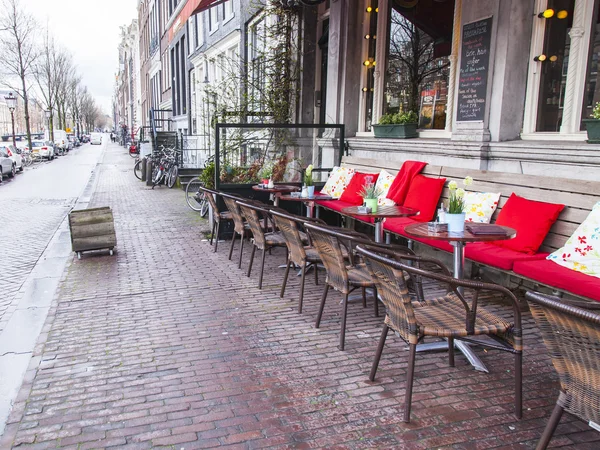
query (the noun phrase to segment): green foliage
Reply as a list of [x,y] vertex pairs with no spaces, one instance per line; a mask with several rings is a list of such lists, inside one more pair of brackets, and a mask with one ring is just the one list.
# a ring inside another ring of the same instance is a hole
[[379,125],[394,124],[401,124],[418,123],[418,115],[413,111],[408,111],[402,113],[388,114],[382,115],[379,119]]
[[199,176],[200,181],[204,184],[205,187],[212,189],[214,189],[215,171],[215,162],[211,161],[204,169]]
[[376,187],[376,185],[372,183],[368,184],[365,184],[359,193],[359,195],[365,199],[375,199],[379,197],[382,193],[382,190]]
[[594,107],[592,112],[591,117],[595,119],[600,119],[600,102],[597,102]]
[[304,178],[304,185],[307,186],[313,186],[314,184],[312,173],[308,174],[309,173],[305,173]]

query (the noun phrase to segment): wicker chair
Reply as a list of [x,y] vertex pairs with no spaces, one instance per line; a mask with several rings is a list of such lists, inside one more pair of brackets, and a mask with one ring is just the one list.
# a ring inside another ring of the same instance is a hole
[[250,231],[249,225],[245,223],[244,219],[236,202],[242,198],[237,196],[220,192],[219,194],[221,195],[228,209],[231,214],[234,225],[234,230],[231,241],[228,259],[231,260],[235,242],[236,234],[240,236],[240,246],[239,253],[238,268],[241,268],[242,254],[243,254],[244,238]]
[[[458,280],[449,276],[449,272],[441,263],[421,257],[419,263],[427,262],[434,263],[442,270],[442,274],[427,271],[416,265],[411,265],[400,262],[394,252],[385,251],[378,247],[359,245],[356,250],[364,257],[387,311],[384,325],[369,378],[374,381],[376,373],[389,328],[398,333],[401,338],[409,344],[409,355],[404,413],[404,421],[409,423],[410,417],[416,350],[418,343],[426,336],[444,337],[448,340],[449,348],[453,348],[454,339],[460,339],[481,345],[514,353],[515,393],[515,415],[520,419],[522,414],[522,340],[521,317],[518,301],[508,289],[497,285],[465,280]],[[408,293],[404,273],[434,280],[447,284],[450,288],[447,294],[439,298],[423,301],[416,308]],[[502,294],[508,299],[512,306],[513,314],[513,324],[477,306],[480,291],[491,291]],[[473,293],[469,302],[459,291],[459,286]],[[468,336],[490,336],[490,341],[469,340]],[[454,351],[449,353],[449,365],[454,367]],[[413,259],[402,256],[400,259]]]
[[[247,276],[250,276],[256,249],[262,250],[261,268],[259,278],[259,289],[262,289],[263,276],[266,251],[276,247],[286,247],[286,242],[282,233],[275,231],[266,234],[263,227],[269,213],[268,210],[257,205],[238,200],[237,202],[241,213],[247,221],[253,236],[252,240],[253,246],[247,273]],[[264,221],[261,221],[261,215]]]
[[280,297],[283,298],[287,284],[290,268],[293,264],[301,268],[301,282],[298,307],[298,313],[302,312],[306,272],[313,266],[315,277],[315,284],[318,285],[318,271],[317,264],[322,262],[317,250],[311,245],[305,245],[305,240],[297,224],[312,223],[325,224],[322,220],[315,218],[311,218],[296,216],[276,210],[271,209],[271,213],[276,226],[281,232],[285,239],[288,251],[288,256],[285,274],[280,294]]
[[546,449],[565,410],[585,421],[600,426],[600,315],[562,303],[558,298],[528,291],[526,295],[530,308],[559,377],[562,386],[553,412],[538,444],[536,449]]
[[[348,301],[349,294],[354,290],[361,287],[363,297],[363,305],[366,301],[366,288],[374,288],[374,311],[376,318],[379,314],[378,310],[377,291],[368,271],[364,264],[355,264],[352,252],[352,239],[368,240],[367,236],[348,229],[337,228],[310,223],[306,223],[305,226],[327,272],[327,277],[315,326],[319,329],[329,288],[332,287],[344,295],[342,306],[342,318],[340,328],[339,348],[344,351],[345,345],[345,336]],[[343,246],[347,247],[348,262],[345,258]]]
[[232,221],[233,219],[230,211],[220,211],[218,207],[214,196],[221,194],[218,192],[204,187],[200,187],[200,190],[204,192],[212,210],[213,225],[211,234],[210,245],[212,245],[214,237],[215,242],[214,251],[215,253],[217,251],[218,243],[218,239],[220,227],[220,223],[227,221]]

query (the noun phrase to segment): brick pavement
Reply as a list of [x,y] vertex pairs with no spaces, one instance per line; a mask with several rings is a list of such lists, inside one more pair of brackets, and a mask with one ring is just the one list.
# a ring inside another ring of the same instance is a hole
[[[265,448],[410,448],[534,448],[556,400],[558,382],[529,314],[525,313],[524,418],[519,422],[512,416],[512,356],[495,351],[478,352],[491,371],[490,375],[473,371],[459,355],[454,368],[448,368],[445,354],[418,354],[411,424],[401,422],[406,363],[405,345],[397,338],[389,337],[375,383],[367,380],[382,322],[357,303],[349,306],[346,352],[337,350],[339,319],[336,294],[332,292],[320,330],[314,329],[313,323],[322,289],[308,278],[304,314],[296,314],[297,278],[290,282],[285,300],[278,297],[283,271],[275,267],[286,257],[280,248],[268,257],[263,291],[257,290],[257,271],[248,279],[227,256],[227,244],[215,255],[201,236],[207,225],[186,207],[181,191],[161,189],[151,191],[133,178],[130,159],[118,147],[108,148],[91,206],[110,205],[114,211],[118,242],[116,257],[105,255],[73,260],[67,268],[0,446],[22,449],[55,448],[167,448],[188,449],[218,447],[242,449]],[[552,444],[581,449],[599,448],[600,435],[566,414]],[[492,307],[505,312],[500,304]]]

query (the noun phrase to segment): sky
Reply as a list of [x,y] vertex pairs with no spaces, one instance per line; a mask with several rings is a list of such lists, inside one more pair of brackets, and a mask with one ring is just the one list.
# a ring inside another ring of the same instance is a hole
[[118,48],[120,33],[119,26],[130,24],[133,19],[137,18],[137,6],[139,0],[20,0],[22,7],[38,20],[43,29],[46,23],[55,40],[72,54],[74,63],[82,77],[82,84],[86,86],[103,112],[110,114],[115,75],[118,65]]

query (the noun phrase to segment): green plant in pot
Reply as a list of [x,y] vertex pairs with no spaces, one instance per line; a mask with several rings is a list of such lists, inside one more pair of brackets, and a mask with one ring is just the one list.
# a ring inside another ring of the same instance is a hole
[[402,112],[382,115],[379,119],[379,123],[373,126],[374,133],[375,137],[396,138],[411,138],[418,137],[417,129],[418,121],[418,115],[413,111],[408,111],[406,112]]
[[308,197],[313,197],[314,195],[314,183],[312,175],[313,167],[312,163],[311,166],[310,164],[306,169],[304,175],[304,187],[306,187],[307,198]]
[[371,209],[372,214],[373,213],[377,212],[378,204],[378,197],[383,193],[373,182],[367,181],[359,193],[359,195],[364,199],[364,205]]
[[[465,193],[464,189],[458,187],[456,181],[451,181],[448,185],[449,193],[448,206],[448,210],[445,215],[446,221],[448,224],[448,232],[463,232],[464,230],[465,217],[466,215],[464,211],[465,207],[465,198],[464,200]],[[467,176],[462,183],[466,186],[472,185],[473,180],[471,177]]]
[[583,121],[586,126],[588,137],[587,143],[600,143],[600,102],[597,102],[594,107],[591,115],[591,119],[584,119]]
[[273,167],[270,163],[265,163],[265,164],[260,170],[258,175],[260,179],[263,184],[269,184],[269,180],[271,179],[273,172]]

